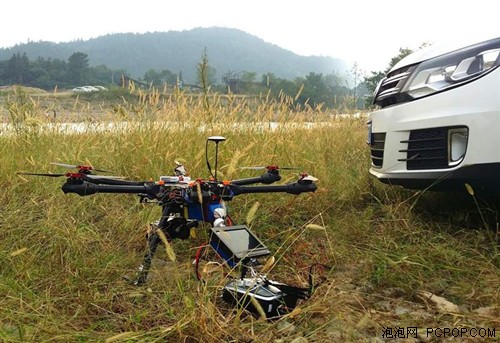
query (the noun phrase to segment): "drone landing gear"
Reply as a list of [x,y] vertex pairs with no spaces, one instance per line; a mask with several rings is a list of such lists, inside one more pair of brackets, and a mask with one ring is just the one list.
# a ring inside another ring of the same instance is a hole
[[[158,247],[161,242],[161,238],[157,232],[153,232],[148,234],[147,241],[147,245],[146,252],[144,256],[142,264],[139,266],[138,271],[136,277],[133,281],[133,285],[140,286],[144,285],[146,283],[148,274],[150,269],[153,257]],[[150,224],[152,228],[155,224]]]
[[185,239],[189,238],[191,228],[198,227],[198,221],[189,221],[183,218],[178,218],[168,217],[167,219],[151,223],[147,237],[147,248],[142,262],[138,269],[137,275],[131,283],[137,286],[141,286],[146,283],[152,261],[158,247],[162,242],[159,232],[160,230],[169,241],[174,238]]

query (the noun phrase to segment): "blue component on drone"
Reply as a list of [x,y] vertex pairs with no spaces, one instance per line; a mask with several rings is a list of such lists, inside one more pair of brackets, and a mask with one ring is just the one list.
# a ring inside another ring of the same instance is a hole
[[215,202],[203,206],[198,203],[190,203],[188,206],[188,215],[189,219],[193,219],[201,221],[209,222],[213,222],[215,219],[214,214],[214,210],[218,208],[224,208],[220,202]]

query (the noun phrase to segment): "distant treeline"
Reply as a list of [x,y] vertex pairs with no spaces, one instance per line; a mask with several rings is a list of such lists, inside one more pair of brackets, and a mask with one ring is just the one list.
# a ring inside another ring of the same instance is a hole
[[[276,77],[273,73],[263,74],[259,80],[256,72],[241,72],[237,74],[227,74],[219,81],[215,79],[209,68],[209,80],[211,84],[211,89],[216,91],[252,95],[267,93],[274,98],[288,96],[294,99],[297,103],[314,107],[321,104],[328,108],[357,107],[356,102],[362,105],[362,101],[357,101],[354,90],[348,87],[345,78],[332,74],[325,75],[312,72],[305,76],[289,80]],[[16,84],[50,90],[57,89],[69,89],[84,85],[99,85],[122,84],[122,75],[128,75],[126,70],[113,70],[104,65],[92,67],[89,64],[89,58],[87,54],[79,52],[75,52],[65,61],[57,59],[39,57],[31,62],[26,54],[14,53],[9,60],[0,61],[0,85],[12,85]],[[160,88],[167,86],[189,88],[197,85],[187,85],[182,82],[182,72],[177,74],[167,70],[158,71],[151,69],[145,73],[144,77],[137,80],[144,84]]]
[[87,55],[80,52],[76,52],[69,57],[67,61],[49,58],[45,59],[40,57],[31,62],[26,54],[17,53],[12,55],[10,59],[0,61],[0,85],[12,85],[16,84],[50,90],[56,88],[63,89],[67,89],[88,84],[111,84],[115,75],[118,79],[123,71],[114,71],[103,65],[94,67],[89,67],[89,60]]

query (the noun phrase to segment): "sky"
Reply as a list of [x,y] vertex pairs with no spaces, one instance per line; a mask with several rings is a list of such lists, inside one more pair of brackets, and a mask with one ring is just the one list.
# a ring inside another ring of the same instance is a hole
[[400,48],[418,49],[423,43],[436,44],[458,40],[473,40],[485,38],[500,37],[500,26],[494,0],[332,0],[122,0],[9,0],[1,2],[0,11],[0,47],[8,47],[30,41],[41,41],[63,42],[81,39],[88,39],[112,33],[134,33],[180,31],[200,27],[223,27],[240,29],[273,44],[301,55],[329,56],[345,60],[352,67],[355,63],[362,72],[385,70],[393,56],[398,55]]

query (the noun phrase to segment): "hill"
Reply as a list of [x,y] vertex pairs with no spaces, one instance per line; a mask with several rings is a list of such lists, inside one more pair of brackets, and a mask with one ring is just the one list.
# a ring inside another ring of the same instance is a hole
[[82,52],[88,55],[91,66],[104,65],[112,69],[123,69],[133,77],[143,77],[146,71],[167,69],[175,73],[182,72],[185,81],[192,82],[196,80],[196,68],[206,47],[210,65],[216,69],[216,77],[220,80],[222,75],[230,71],[234,72],[243,71],[255,72],[259,75],[270,72],[281,78],[291,79],[306,75],[310,72],[329,74],[333,72],[344,74],[348,67],[343,60],[321,56],[301,56],[240,30],[214,27],[215,28],[200,28],[184,31],[154,32],[141,34],[129,33],[110,34],[92,39],[60,43],[46,42],[32,42],[21,44],[8,48],[0,49],[0,60],[6,60],[15,53],[26,53],[30,60],[39,57],[66,60],[75,52]]

